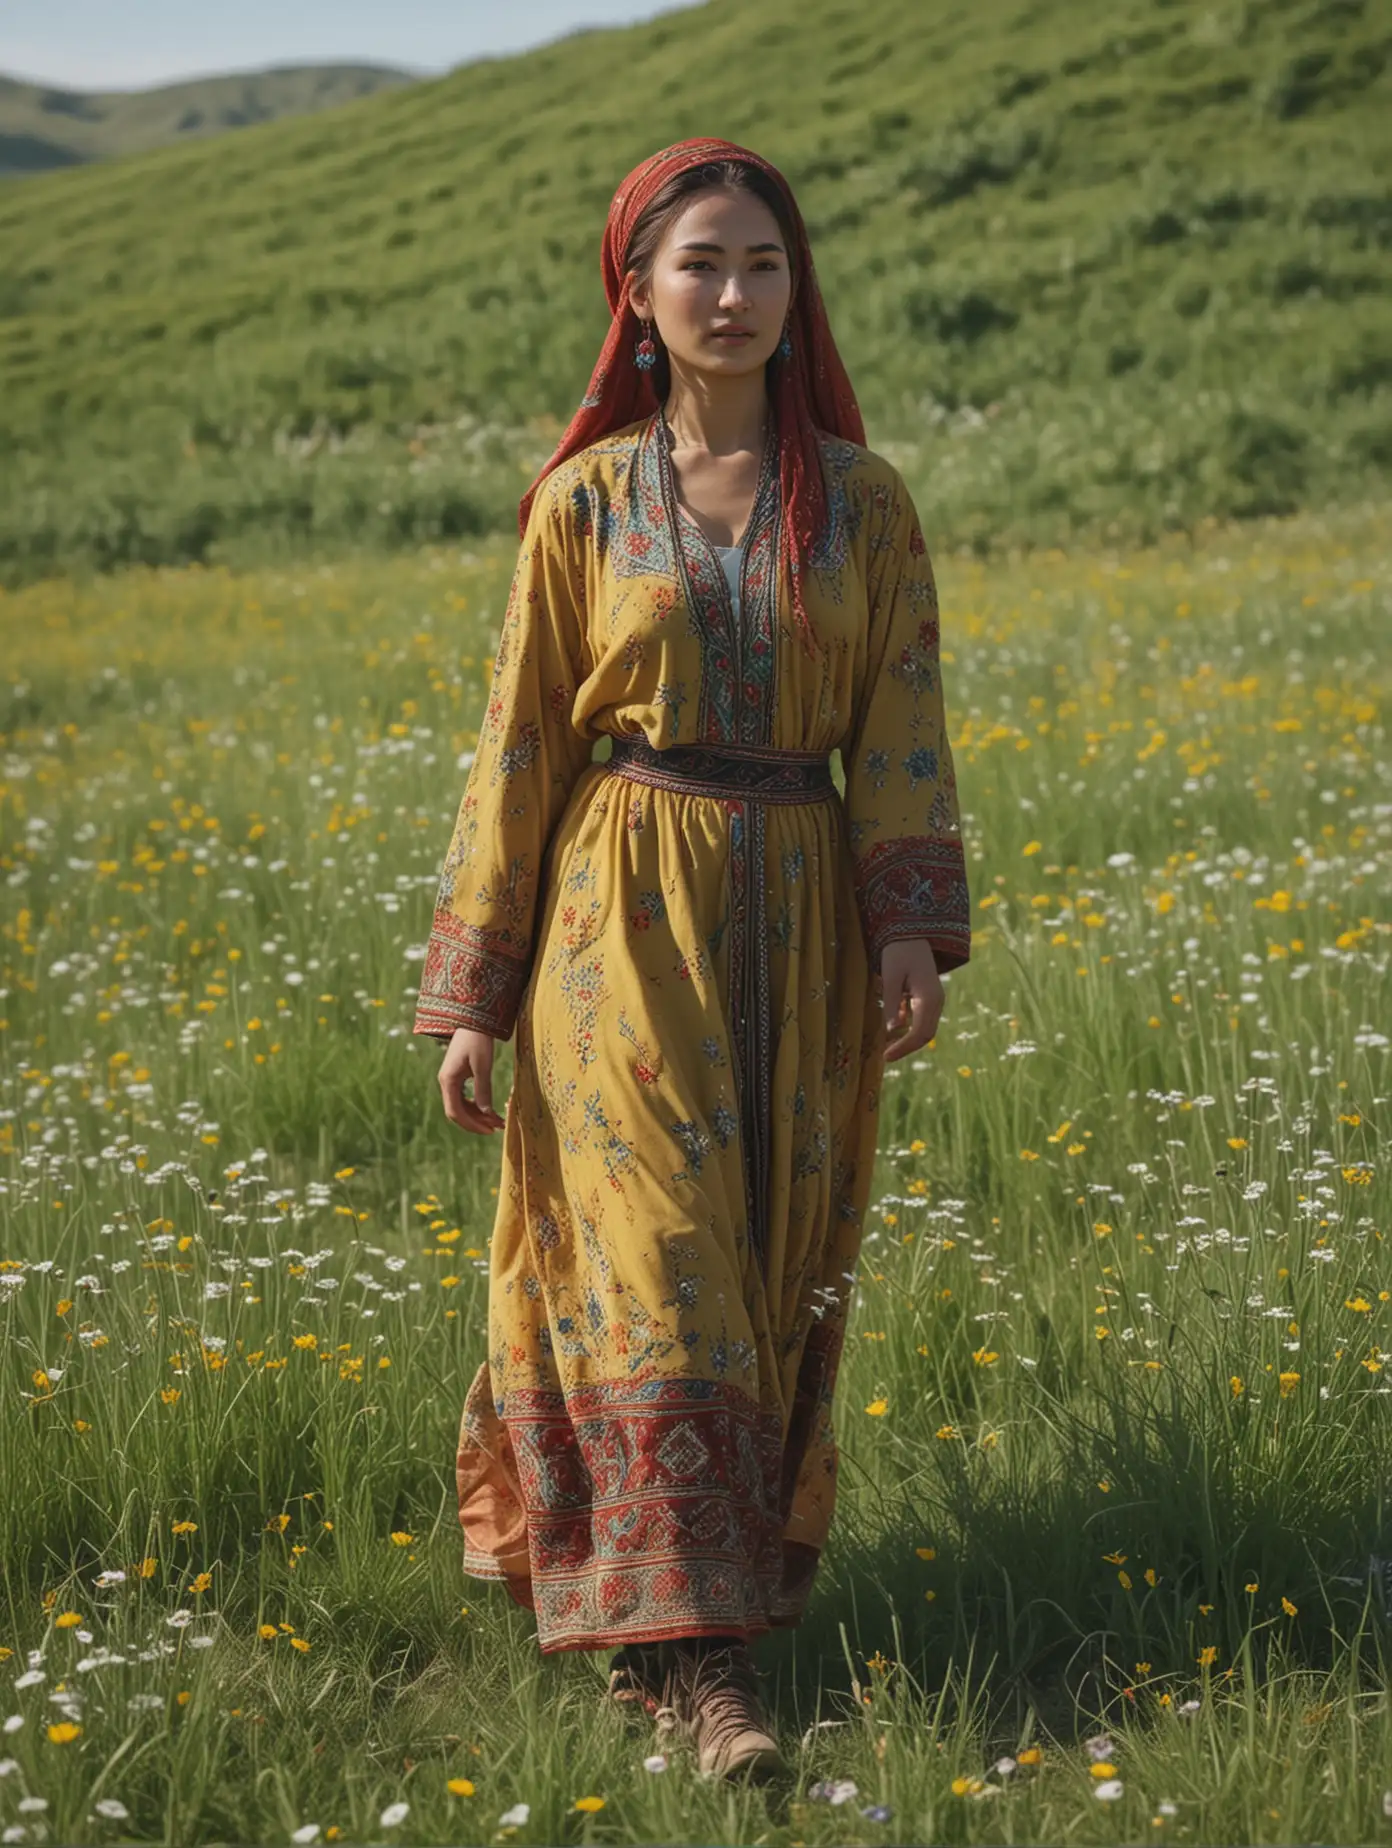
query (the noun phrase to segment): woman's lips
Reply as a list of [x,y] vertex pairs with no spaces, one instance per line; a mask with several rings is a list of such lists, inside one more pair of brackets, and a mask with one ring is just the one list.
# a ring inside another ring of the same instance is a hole
[[738,344],[743,343],[753,338],[752,332],[718,332],[711,337],[717,341],[729,344]]

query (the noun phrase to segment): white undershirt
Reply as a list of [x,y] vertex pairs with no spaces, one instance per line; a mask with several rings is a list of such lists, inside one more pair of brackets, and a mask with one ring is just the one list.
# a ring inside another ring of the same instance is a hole
[[740,576],[743,554],[743,547],[739,546],[726,547],[716,546],[714,548],[723,566],[729,587],[734,613],[737,618],[741,615],[740,600]]

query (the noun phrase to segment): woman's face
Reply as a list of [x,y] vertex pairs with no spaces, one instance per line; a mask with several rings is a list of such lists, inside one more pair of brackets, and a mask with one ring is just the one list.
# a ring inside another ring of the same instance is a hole
[[696,195],[670,225],[655,257],[652,275],[646,287],[634,287],[630,297],[638,314],[653,321],[673,361],[698,372],[739,376],[762,367],[780,342],[791,293],[790,260],[776,218],[760,200],[745,193],[712,191]]

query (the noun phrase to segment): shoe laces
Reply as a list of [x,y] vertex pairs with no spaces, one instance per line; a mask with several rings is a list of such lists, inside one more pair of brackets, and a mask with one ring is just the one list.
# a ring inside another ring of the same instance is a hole
[[758,1670],[745,1644],[737,1643],[703,1649],[690,1654],[685,1690],[704,1739],[717,1748],[752,1727],[766,1734],[770,1732],[762,1708]]

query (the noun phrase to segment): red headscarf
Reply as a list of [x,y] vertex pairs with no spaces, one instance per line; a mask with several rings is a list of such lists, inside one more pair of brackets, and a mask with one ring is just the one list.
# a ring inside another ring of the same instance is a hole
[[633,355],[642,324],[628,300],[623,261],[635,222],[661,186],[674,175],[714,160],[738,160],[762,170],[779,187],[793,232],[794,248],[789,254],[793,283],[787,330],[793,348],[791,358],[774,360],[774,404],[779,444],[785,563],[798,627],[810,649],[812,638],[802,595],[802,569],[826,518],[826,498],[816,432],[818,428],[862,445],[866,438],[856,398],[835,346],[817,282],[805,226],[787,180],[771,163],[744,147],[719,138],[699,138],[676,143],[646,159],[624,179],[611,202],[602,245],[602,275],[613,319],[584,398],[556,449],[520,503],[519,532],[524,534],[532,501],[543,479],[561,463],[602,436],[652,414],[659,406],[650,374],[636,367]]

